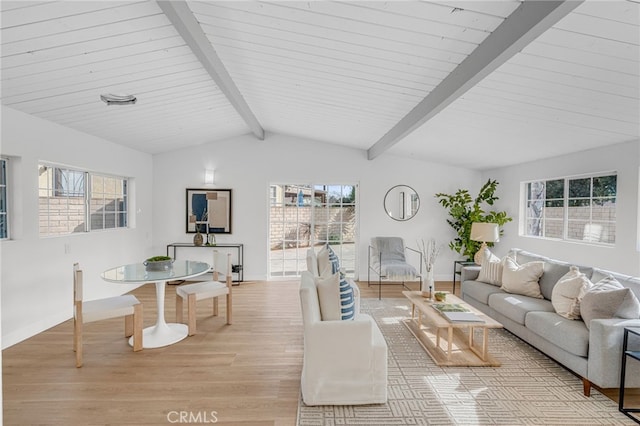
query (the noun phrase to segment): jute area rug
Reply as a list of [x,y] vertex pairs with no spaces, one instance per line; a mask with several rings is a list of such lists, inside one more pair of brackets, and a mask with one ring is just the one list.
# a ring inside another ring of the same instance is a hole
[[300,400],[298,412],[298,426],[368,425],[564,425],[635,425],[632,421],[617,410],[617,404],[592,388],[591,397],[583,396],[581,380],[558,364],[505,330],[490,330],[490,350],[501,363],[501,367],[438,367],[401,321],[410,316],[410,307],[407,299],[361,299],[361,310],[374,316],[388,343],[388,403],[354,406],[307,406]]

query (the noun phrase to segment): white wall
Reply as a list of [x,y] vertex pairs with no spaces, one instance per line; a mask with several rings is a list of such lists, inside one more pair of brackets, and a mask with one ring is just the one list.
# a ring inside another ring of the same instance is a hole
[[[216,169],[216,188],[231,188],[233,192],[233,235],[218,235],[218,242],[241,242],[245,244],[245,280],[267,279],[268,225],[268,187],[270,183],[359,183],[360,191],[358,266],[360,279],[366,279],[367,244],[372,236],[393,235],[402,237],[414,248],[418,239],[434,237],[445,246],[455,235],[446,222],[447,214],[434,197],[435,192],[451,193],[465,187],[474,194],[487,177],[499,180],[497,209],[505,209],[517,220],[505,226],[505,235],[496,248],[497,254],[504,254],[510,247],[518,247],[576,263],[594,265],[633,275],[640,275],[640,253],[636,250],[640,212],[640,141],[481,173],[388,155],[369,161],[364,151],[287,136],[268,134],[265,142],[246,136],[154,156],[147,155],[19,112],[2,106],[2,134],[0,152],[11,157],[11,186],[12,240],[0,242],[2,347],[7,347],[71,317],[72,309],[72,262],[80,262],[85,272],[87,299],[128,292],[132,288],[103,282],[99,277],[100,271],[115,265],[138,261],[153,254],[163,254],[169,242],[191,242],[193,234],[185,234],[185,188],[202,188],[204,169]],[[614,248],[548,241],[518,236],[520,181],[602,171],[615,169],[618,173],[618,238]],[[132,178],[132,228],[42,239],[38,235],[37,165],[40,160]],[[417,190],[422,205],[416,217],[406,222],[397,222],[386,216],[382,205],[385,192],[396,184],[407,184]],[[460,257],[446,248],[436,264],[436,280],[451,280],[452,261]]]
[[[145,259],[151,251],[151,191],[152,160],[151,156],[112,143],[2,106],[1,154],[11,157],[10,186],[11,240],[0,242],[1,287],[2,347],[5,348],[72,317],[72,264],[78,261],[85,273],[85,300],[128,292],[132,287],[106,283],[98,277],[104,269]],[[38,161],[53,162],[91,171],[133,178],[132,211],[131,221],[136,224],[135,228],[110,231],[85,233],[61,237],[40,238],[38,234]]]
[[[232,188],[232,234],[217,235],[217,243],[230,242],[245,244],[245,280],[262,280],[268,277],[268,189],[270,183],[359,183],[359,201],[360,243],[358,249],[359,278],[366,279],[368,242],[372,236],[399,236],[404,238],[407,245],[416,248],[418,239],[434,237],[445,245],[455,236],[446,222],[446,212],[433,196],[437,192],[455,192],[459,187],[477,189],[481,173],[388,155],[369,161],[364,151],[287,136],[268,134],[266,140],[260,141],[251,136],[246,136],[154,156],[153,241],[156,254],[164,254],[169,242],[192,242],[193,234],[185,234],[185,188],[203,188],[204,169],[215,168],[215,188]],[[422,204],[417,215],[409,221],[399,222],[388,217],[383,208],[383,200],[387,190],[397,184],[411,185],[418,193]],[[435,267],[436,280],[451,280],[452,262],[458,255],[445,248]]]
[[[509,248],[516,247],[555,258],[578,264],[595,266],[640,277],[640,255],[636,249],[640,232],[638,228],[640,219],[639,181],[640,159],[640,141],[635,141],[577,153],[484,172],[484,179],[490,178],[499,180],[502,193],[500,201],[496,204],[496,208],[507,210],[515,220],[504,227],[505,235],[496,246],[496,252],[501,255],[506,253]],[[520,183],[525,181],[600,172],[604,171],[617,171],[617,186],[618,192],[617,203],[616,244],[612,247],[599,246],[573,242],[555,241],[519,236]]]

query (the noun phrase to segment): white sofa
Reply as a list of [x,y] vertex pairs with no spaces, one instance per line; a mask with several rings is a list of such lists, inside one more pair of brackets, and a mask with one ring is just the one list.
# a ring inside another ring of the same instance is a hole
[[303,400],[306,405],[348,405],[382,403],[387,402],[387,344],[379,328],[371,316],[361,313],[351,320],[322,321],[320,305],[314,276],[306,270],[302,275],[299,289],[304,329],[304,350],[301,386]]

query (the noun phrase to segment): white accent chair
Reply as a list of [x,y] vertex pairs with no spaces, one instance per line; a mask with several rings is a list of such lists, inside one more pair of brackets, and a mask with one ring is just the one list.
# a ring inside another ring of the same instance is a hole
[[353,320],[322,321],[318,295],[315,280],[310,272],[304,271],[301,275],[301,281],[299,290],[304,328],[304,340],[303,365],[301,379],[301,388],[303,400],[306,405],[346,405],[384,403],[387,401],[387,344],[379,328],[371,316],[361,313]]
[[218,316],[218,297],[226,295],[226,318],[229,325],[232,323],[232,272],[231,253],[224,254],[214,251],[213,254],[213,281],[200,282],[178,286],[176,289],[176,322],[183,323],[183,301],[187,300],[187,313],[188,335],[191,336],[196,333],[196,303],[201,300],[208,299],[213,299],[213,316]]
[[74,263],[73,268],[74,298],[74,350],[76,354],[76,367],[83,367],[83,324],[96,321],[120,317],[125,317],[125,337],[133,336],[133,351],[139,351],[143,350],[143,305],[134,295],[125,295],[83,302],[83,272],[79,267],[79,263]]

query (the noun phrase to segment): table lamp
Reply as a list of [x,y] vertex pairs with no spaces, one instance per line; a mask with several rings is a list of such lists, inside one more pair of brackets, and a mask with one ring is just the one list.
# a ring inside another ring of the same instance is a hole
[[499,225],[495,223],[488,223],[474,222],[471,227],[470,240],[482,242],[480,249],[476,253],[474,257],[475,264],[481,264],[484,256],[484,251],[487,247],[487,242],[499,242]]

